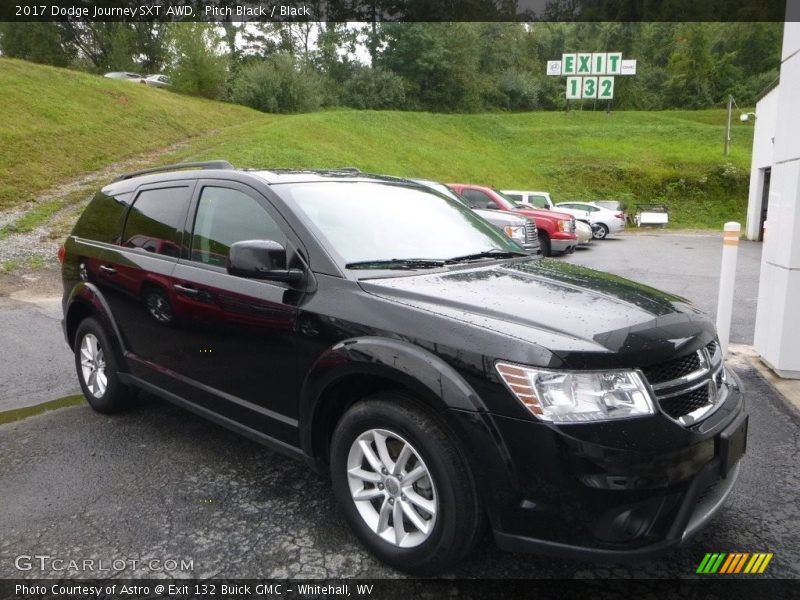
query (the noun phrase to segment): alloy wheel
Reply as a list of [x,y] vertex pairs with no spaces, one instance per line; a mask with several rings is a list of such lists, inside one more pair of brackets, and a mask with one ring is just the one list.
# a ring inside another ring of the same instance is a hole
[[82,339],[80,349],[80,355],[81,373],[85,384],[92,395],[96,398],[101,398],[105,393],[107,386],[106,363],[103,350],[97,337],[91,333],[87,333]]
[[351,446],[347,459],[348,482],[351,496],[360,515],[369,528],[387,542],[397,547],[408,548],[418,546],[430,537],[436,522],[438,503],[435,486],[430,472],[417,451],[410,443],[399,435],[386,429],[371,429],[358,436]]

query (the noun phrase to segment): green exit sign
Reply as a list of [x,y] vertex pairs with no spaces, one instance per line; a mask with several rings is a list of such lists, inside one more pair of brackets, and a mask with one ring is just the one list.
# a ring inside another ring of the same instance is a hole
[[561,60],[547,61],[547,76],[567,76],[566,93],[566,99],[589,99],[612,100],[614,96],[614,88],[615,76],[627,76],[636,74],[636,60],[622,58],[622,52],[603,52],[599,53],[563,53]]
[[585,53],[563,54],[561,62],[562,66],[561,71],[561,75],[582,75],[586,76],[593,75],[620,75],[622,71],[622,52],[610,52],[608,53]]

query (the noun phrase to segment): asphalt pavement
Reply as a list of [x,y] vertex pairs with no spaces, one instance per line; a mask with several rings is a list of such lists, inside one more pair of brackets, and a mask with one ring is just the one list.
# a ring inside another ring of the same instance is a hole
[[[69,560],[128,560],[191,561],[193,568],[169,572],[171,576],[262,578],[400,577],[397,573],[373,559],[358,543],[344,522],[326,479],[311,472],[304,463],[289,459],[171,405],[155,401],[128,413],[111,417],[97,414],[84,405],[66,408],[0,426],[0,487],[3,497],[0,514],[0,578],[73,576],[96,577],[99,573],[59,571],[52,568],[18,571],[14,565],[18,555],[44,555]],[[774,552],[765,577],[800,577],[800,507],[797,501],[800,484],[800,419],[752,368],[738,369],[746,387],[750,414],[750,435],[740,477],[723,511],[681,550],[638,565],[599,564],[500,552],[488,536],[468,559],[447,576],[470,578],[536,578],[696,577],[695,571],[706,552]],[[166,574],[127,568],[113,575],[140,577]]]

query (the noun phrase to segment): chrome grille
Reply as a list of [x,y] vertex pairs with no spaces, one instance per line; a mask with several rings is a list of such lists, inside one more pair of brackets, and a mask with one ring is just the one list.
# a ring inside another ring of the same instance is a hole
[[722,402],[727,394],[727,389],[721,353],[717,342],[713,341],[704,347],[690,354],[656,365],[649,366],[641,369],[652,388],[660,408],[666,415],[684,425],[690,425],[710,415]]
[[701,368],[700,358],[697,352],[657,365],[642,369],[650,384],[656,384],[676,379],[689,374]]
[[525,244],[535,246],[539,244],[538,239],[538,233],[535,225],[533,221],[527,218],[525,229]]
[[678,419],[699,409],[708,404],[709,396],[708,386],[706,385],[685,394],[661,400],[660,405],[663,411],[673,419]]

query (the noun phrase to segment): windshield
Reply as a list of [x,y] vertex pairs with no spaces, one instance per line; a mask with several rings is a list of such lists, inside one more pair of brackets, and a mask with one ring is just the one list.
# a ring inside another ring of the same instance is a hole
[[276,185],[272,187],[345,264],[408,261],[415,269],[442,265],[441,261],[478,254],[525,253],[520,246],[460,203],[416,187],[373,182],[314,182]]
[[460,202],[464,202],[463,198],[458,195],[454,192],[448,187],[444,184],[437,182],[418,180],[414,181],[419,184],[430,188],[449,198],[460,201]]

